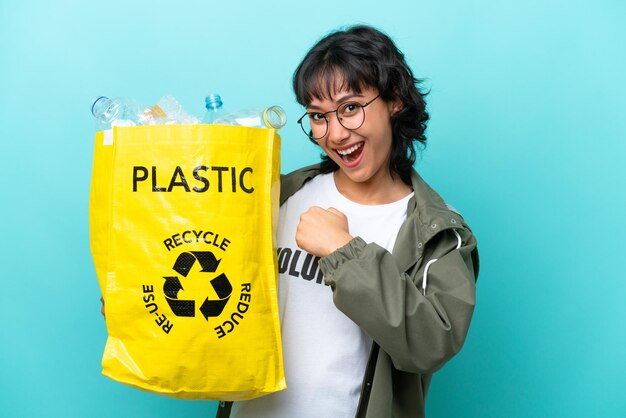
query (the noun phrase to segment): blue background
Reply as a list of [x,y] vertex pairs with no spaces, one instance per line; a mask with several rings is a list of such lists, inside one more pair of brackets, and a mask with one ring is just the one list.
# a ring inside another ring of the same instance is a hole
[[428,131],[429,145],[416,166],[426,179],[465,216],[479,238],[482,261],[475,318],[464,350],[435,376],[427,407],[429,417],[626,417],[626,278],[624,274],[626,110],[626,3],[622,1],[381,1],[245,2],[114,0],[105,2],[4,0],[0,2],[0,190],[2,287],[0,293],[0,417],[211,417],[215,402],[175,400],[131,389],[100,375],[100,360],[107,333],[100,312],[99,291],[89,251],[88,202],[94,126],[88,110],[92,99],[100,94],[134,97],[148,104],[171,92],[193,113],[201,115],[205,93],[221,92],[228,108],[281,104],[287,111],[291,122],[283,131],[283,173],[318,160],[318,151],[305,139],[294,122],[303,111],[295,101],[290,86],[291,74],[308,48],[327,31],[350,23],[370,23],[394,37],[417,75],[426,79],[431,120]]

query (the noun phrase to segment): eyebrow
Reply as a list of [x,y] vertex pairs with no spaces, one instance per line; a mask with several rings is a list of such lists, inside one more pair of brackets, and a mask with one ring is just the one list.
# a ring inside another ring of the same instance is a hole
[[[342,96],[334,102],[340,105],[352,99],[357,98],[364,98],[363,94],[359,93],[349,93],[344,96]],[[310,110],[323,110],[321,107],[313,105],[308,105],[306,108]]]

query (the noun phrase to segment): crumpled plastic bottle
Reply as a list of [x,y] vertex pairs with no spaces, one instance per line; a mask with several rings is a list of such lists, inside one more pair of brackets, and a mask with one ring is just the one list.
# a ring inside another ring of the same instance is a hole
[[161,99],[155,105],[148,107],[142,105],[134,99],[124,97],[110,98],[106,96],[101,96],[96,99],[92,105],[91,111],[98,123],[100,129],[109,129],[114,126],[128,126],[147,125],[170,124],[188,124],[199,123],[200,121],[197,117],[187,114],[180,103],[172,95],[167,95]]
[[144,125],[162,124],[196,124],[201,122],[199,118],[189,114],[184,110],[182,106],[175,97],[171,95],[167,95],[160,99],[155,106],[151,108],[158,113],[162,112],[163,116],[159,118],[151,117],[155,114],[152,112],[148,112],[149,117],[145,121]]

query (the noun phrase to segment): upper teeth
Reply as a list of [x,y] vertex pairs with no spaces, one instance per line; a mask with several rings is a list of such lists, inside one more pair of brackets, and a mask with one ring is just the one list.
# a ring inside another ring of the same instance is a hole
[[347,149],[343,150],[337,150],[337,153],[341,155],[346,155],[350,154],[355,151],[362,146],[362,143],[359,143]]

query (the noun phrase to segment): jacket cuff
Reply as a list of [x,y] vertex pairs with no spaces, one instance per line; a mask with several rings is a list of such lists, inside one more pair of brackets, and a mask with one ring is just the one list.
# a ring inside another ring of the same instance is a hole
[[355,237],[344,246],[339,248],[327,256],[323,257],[319,260],[319,265],[322,272],[327,280],[330,279],[332,280],[333,272],[346,262],[352,260],[357,259],[364,249],[367,244],[361,237]]

